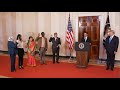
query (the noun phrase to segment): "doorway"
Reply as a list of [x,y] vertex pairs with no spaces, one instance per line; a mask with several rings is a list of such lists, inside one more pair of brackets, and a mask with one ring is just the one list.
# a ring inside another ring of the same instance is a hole
[[97,60],[99,57],[99,48],[100,34],[100,23],[99,16],[81,16],[83,17],[78,17],[78,42],[80,42],[82,37],[83,37],[83,33],[86,32],[88,33],[88,35],[91,39],[91,45],[92,43],[89,53],[89,58],[92,60]]

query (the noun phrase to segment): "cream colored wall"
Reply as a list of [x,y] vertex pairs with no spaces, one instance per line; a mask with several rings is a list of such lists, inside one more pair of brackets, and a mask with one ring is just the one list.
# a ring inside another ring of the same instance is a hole
[[[7,50],[7,46],[4,46],[6,44],[8,36],[14,34],[15,37],[18,33],[22,34],[24,40],[28,40],[29,35],[33,35],[33,33],[35,38],[37,34],[43,32],[41,31],[45,32],[45,34],[48,40],[49,40],[50,37],[52,33],[52,36],[54,32],[57,32],[59,37],[61,38],[62,46],[61,44],[60,55],[63,56],[69,56],[69,49],[67,48],[66,39],[66,33],[68,21],[69,12],[15,12],[7,12],[9,13],[0,12],[0,34],[1,32],[0,39],[0,43],[3,43],[4,45],[0,45],[0,49],[5,50]],[[99,58],[106,58],[106,57],[103,53],[103,44],[102,46],[103,34],[104,27],[106,20],[107,16],[107,12],[70,12],[72,25],[73,28],[75,41],[79,40],[78,39],[78,17],[81,16],[96,16],[96,15],[100,16],[101,20],[100,29],[100,43]],[[111,28],[115,30],[116,34],[120,39],[120,13],[118,12],[110,12],[110,20]],[[49,46],[48,49],[47,54],[52,54],[51,47],[51,43],[48,42]],[[118,52],[115,59],[120,60],[120,55],[119,57],[120,51],[120,45],[118,51]],[[72,52],[72,56],[76,56],[76,53],[74,49]],[[6,23],[5,25],[3,24]],[[2,33],[5,32],[7,33]],[[7,37],[4,37],[5,36]]]
[[55,31],[56,32],[58,33],[58,37],[62,38],[61,39],[61,41],[62,45],[61,43],[60,55],[65,56],[66,56],[66,46],[65,42],[66,28],[66,21],[65,16],[66,18],[66,13],[62,12],[52,12],[51,15],[51,33],[50,34],[54,35]]
[[0,12],[0,50],[5,50],[6,52],[7,48],[7,43],[8,37],[12,35],[15,36],[16,36],[16,22],[15,24],[16,20],[16,13],[15,12],[11,13],[13,12]]
[[[38,20],[37,23],[38,21],[37,25],[38,29],[37,33],[45,32],[45,35],[49,41],[49,38],[51,34],[51,13],[49,12],[38,12],[37,15],[38,13],[38,18],[37,16]],[[48,41],[48,46],[47,54],[52,54],[51,51],[51,45]]]

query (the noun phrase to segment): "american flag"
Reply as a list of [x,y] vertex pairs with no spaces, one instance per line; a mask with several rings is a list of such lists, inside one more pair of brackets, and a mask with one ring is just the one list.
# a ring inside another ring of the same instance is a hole
[[105,44],[105,40],[106,36],[105,35],[107,35],[108,29],[110,29],[110,22],[109,17],[109,13],[108,11],[106,22],[104,29],[104,31],[103,36],[104,36],[103,43],[104,49],[106,47]]
[[106,24],[104,28],[104,36],[110,27],[110,23],[109,16],[109,11],[108,13],[106,21]]
[[70,19],[70,13],[69,15],[68,24],[67,29],[67,33],[66,38],[68,45],[69,49],[73,49],[73,32],[72,25]]
[[103,50],[102,54],[103,52],[102,56],[103,54],[102,58],[106,60],[107,56],[106,51],[106,39],[108,35],[108,29],[110,29],[110,23],[109,16],[109,12],[107,12],[107,17],[104,29],[103,36]]

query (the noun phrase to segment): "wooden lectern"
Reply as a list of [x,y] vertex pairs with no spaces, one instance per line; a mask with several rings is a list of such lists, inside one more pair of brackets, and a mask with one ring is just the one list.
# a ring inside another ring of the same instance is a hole
[[75,43],[75,47],[76,55],[77,63],[76,63],[78,68],[86,68],[88,65],[88,52],[90,48],[90,44],[87,42],[77,42]]

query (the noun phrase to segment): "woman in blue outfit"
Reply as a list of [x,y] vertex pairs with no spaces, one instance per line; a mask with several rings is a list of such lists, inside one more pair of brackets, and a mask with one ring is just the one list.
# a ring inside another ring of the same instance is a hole
[[15,67],[15,63],[17,51],[17,46],[15,42],[14,43],[14,39],[12,35],[10,38],[9,36],[8,43],[8,54],[10,55],[11,65],[11,72],[15,72],[16,71]]

